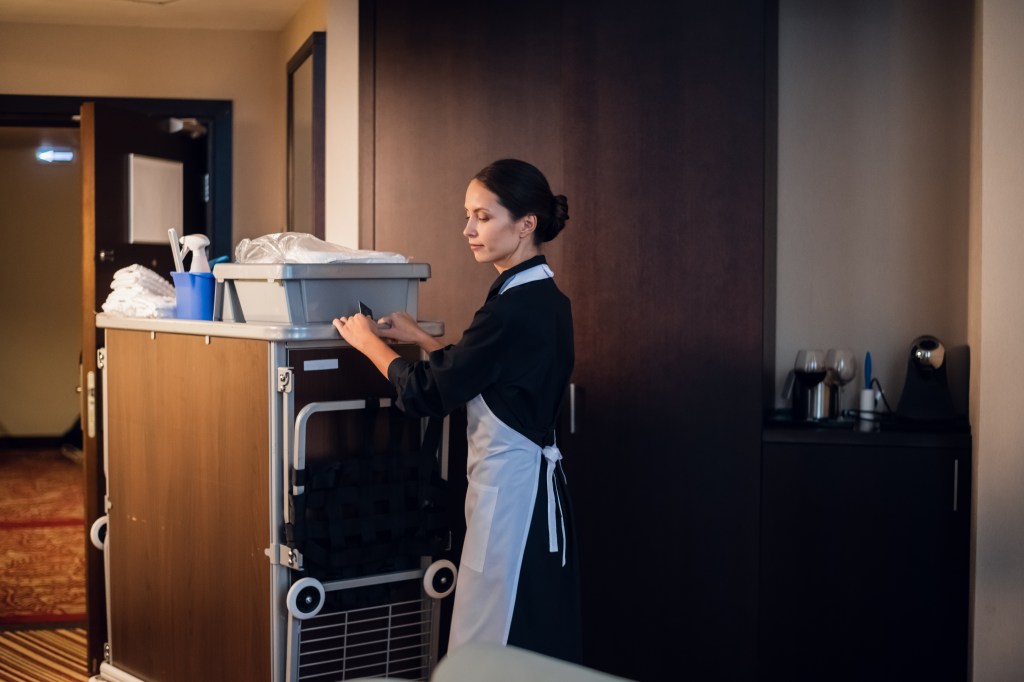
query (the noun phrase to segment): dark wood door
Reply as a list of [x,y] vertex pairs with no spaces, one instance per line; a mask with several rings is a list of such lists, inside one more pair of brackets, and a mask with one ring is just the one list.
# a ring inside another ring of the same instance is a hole
[[[169,273],[174,267],[169,242],[159,245],[129,243],[128,154],[135,153],[184,162],[183,214],[187,233],[208,231],[208,209],[203,197],[203,177],[206,173],[206,141],[190,139],[186,134],[171,134],[166,129],[166,116],[160,118],[96,102],[81,104],[80,136],[83,187],[82,352],[83,400],[83,448],[86,464],[86,528],[104,513],[103,497],[105,484],[102,466],[102,389],[98,377],[96,351],[100,344],[94,318],[108,296],[114,273],[123,266],[139,263],[162,274]],[[103,559],[101,553],[90,545],[87,540],[86,573],[90,671],[97,672],[107,634]]]
[[586,664],[632,678],[754,679],[757,654],[758,506],[765,305],[765,262],[774,259],[767,231],[773,135],[770,104],[775,16],[770,1],[631,3],[608,0],[516,3],[394,2],[364,3],[375,19],[363,21],[364,68],[369,65],[375,97],[363,98],[364,168],[377,246],[430,260],[435,274],[422,291],[424,311],[445,321],[454,340],[481,302],[493,272],[480,272],[464,252],[461,204],[466,182],[480,166],[502,156],[521,156],[544,170],[556,191],[568,195],[571,220],[553,247],[556,280],[573,300],[580,398],[576,434],[559,433],[577,518],[583,565]]
[[[374,14],[373,20],[362,19],[368,34],[361,49],[373,48],[373,59],[364,58],[363,82],[372,82],[375,90],[361,101],[370,116],[364,127],[376,132],[364,145],[362,185],[372,187],[362,214],[375,227],[366,246],[396,251],[432,265],[432,276],[420,289],[420,319],[445,321],[447,341],[456,342],[485,298],[488,287],[498,274],[492,266],[476,264],[463,236],[465,191],[471,178],[488,163],[503,157],[526,158],[542,169],[556,188],[561,186],[561,125],[559,43],[554,38],[561,16],[558,4],[540,0],[488,4],[482,15],[480,4],[464,0],[429,3],[406,0],[395,2],[363,3],[361,12]],[[560,245],[557,241],[546,251],[558,277]]]
[[95,266],[95,311],[99,311],[109,292],[114,273],[121,268],[137,262],[169,278],[174,265],[165,229],[163,242],[154,243],[134,243],[130,242],[129,167],[129,154],[182,163],[183,201],[183,226],[177,229],[179,235],[197,233],[210,234],[203,178],[207,172],[207,141],[202,138],[193,138],[186,132],[171,133],[168,129],[168,117],[149,115],[98,103],[88,103],[83,106],[83,115],[91,118],[93,165],[95,175],[94,196],[98,213],[94,232]]
[[597,3],[565,1],[563,115],[569,125],[563,140],[564,175],[573,218],[564,240],[565,288],[572,299],[576,329],[577,364],[573,379],[582,394],[576,433],[565,440],[567,467],[579,521],[584,587],[585,656],[592,665],[638,679],[753,679],[756,662],[758,507],[765,240],[766,88],[770,87],[765,36],[774,19],[761,2]]

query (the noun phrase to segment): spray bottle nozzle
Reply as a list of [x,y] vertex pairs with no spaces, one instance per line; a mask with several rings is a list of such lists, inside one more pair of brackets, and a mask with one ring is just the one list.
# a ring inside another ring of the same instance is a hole
[[182,253],[182,259],[187,253],[192,252],[192,257],[189,272],[195,273],[210,272],[209,264],[207,259],[206,248],[210,242],[207,236],[203,234],[189,234],[180,238],[180,241],[183,246]]

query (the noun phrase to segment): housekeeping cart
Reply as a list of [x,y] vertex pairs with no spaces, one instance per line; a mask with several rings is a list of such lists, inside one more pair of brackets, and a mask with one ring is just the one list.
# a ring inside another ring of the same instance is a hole
[[[107,592],[108,641],[98,680],[164,682],[188,680],[341,680],[368,677],[427,679],[437,659],[441,600],[454,589],[455,566],[445,558],[451,539],[446,509],[447,427],[445,421],[412,419],[393,406],[394,389],[362,355],[344,343],[324,316],[353,314],[360,304],[388,313],[397,292],[405,309],[415,316],[415,282],[430,275],[428,265],[390,265],[377,267],[301,266],[232,266],[225,274],[215,269],[221,290],[216,307],[232,321],[148,320],[99,315],[96,324],[106,331],[100,362],[103,372],[103,415],[107,514],[92,526],[93,543],[104,552]],[[412,361],[420,357],[419,348],[399,345],[395,351]],[[440,323],[424,325],[440,336]]]

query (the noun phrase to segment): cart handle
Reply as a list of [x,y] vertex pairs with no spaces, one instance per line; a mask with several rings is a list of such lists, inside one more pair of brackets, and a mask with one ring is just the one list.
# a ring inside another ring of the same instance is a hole
[[[312,402],[303,407],[296,416],[293,455],[293,471],[304,471],[305,463],[306,429],[308,421],[313,414],[330,411],[342,411],[361,410],[366,408],[367,400],[349,400],[341,401]],[[304,490],[304,486],[292,484],[292,495],[301,495]],[[388,398],[380,398],[379,403],[381,408],[390,407],[392,401]]]

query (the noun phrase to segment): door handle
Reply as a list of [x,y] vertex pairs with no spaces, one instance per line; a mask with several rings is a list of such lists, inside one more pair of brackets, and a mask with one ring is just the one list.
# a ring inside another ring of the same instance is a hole
[[576,397],[577,392],[575,383],[569,383],[569,434],[576,434]]
[[959,485],[959,459],[954,459],[953,491],[953,511],[958,512],[958,497],[959,493],[958,489]]
[[86,418],[87,430],[87,436],[91,439],[96,437],[96,380],[94,371],[88,371],[86,385],[87,389],[86,400],[87,420]]
[[101,249],[98,253],[98,255],[100,262],[108,262],[112,263],[115,259],[115,251],[112,249]]

